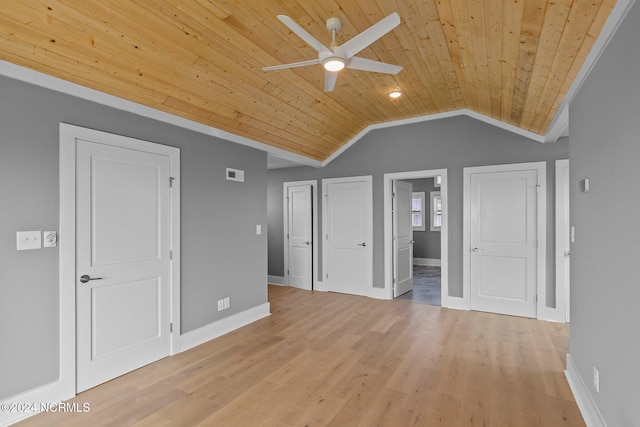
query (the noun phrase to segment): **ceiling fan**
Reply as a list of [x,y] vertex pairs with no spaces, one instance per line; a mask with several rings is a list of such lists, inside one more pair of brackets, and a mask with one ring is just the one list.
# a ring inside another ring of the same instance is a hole
[[329,18],[326,23],[326,27],[332,34],[332,42],[329,48],[325,46],[289,17],[284,15],[278,15],[278,19],[310,46],[318,52],[318,59],[273,66],[263,67],[264,71],[276,70],[321,64],[325,70],[324,92],[329,92],[334,89],[337,78],[337,73],[344,68],[390,74],[397,74],[404,67],[354,56],[400,24],[400,16],[394,12],[340,46],[336,46],[335,39],[336,32],[343,28],[340,18]]

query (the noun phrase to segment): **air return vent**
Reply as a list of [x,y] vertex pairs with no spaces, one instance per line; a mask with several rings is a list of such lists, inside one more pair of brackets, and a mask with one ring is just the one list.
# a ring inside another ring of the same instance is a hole
[[229,180],[233,181],[244,182],[244,171],[230,168],[226,168],[226,179]]

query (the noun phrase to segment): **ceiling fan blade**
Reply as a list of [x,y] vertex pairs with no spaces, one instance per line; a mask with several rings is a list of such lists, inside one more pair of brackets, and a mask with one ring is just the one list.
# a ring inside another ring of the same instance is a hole
[[264,67],[262,69],[263,71],[267,71],[283,69],[293,68],[306,66],[320,64],[320,60],[318,59],[314,59],[316,60],[311,60],[293,63],[279,65]]
[[278,19],[286,25],[290,30],[296,34],[310,46],[319,52],[324,51],[330,51],[330,49],[325,46],[289,17],[285,15],[278,15]]
[[354,56],[362,50],[370,45],[400,24],[400,18],[398,14],[394,12],[381,20],[358,35],[340,46],[346,53],[350,57]]
[[359,57],[351,57],[345,68],[367,71],[390,74],[396,74],[404,68],[401,66],[395,65],[363,58]]
[[333,72],[325,71],[325,77],[324,92],[332,92],[335,86],[338,74],[337,72]]

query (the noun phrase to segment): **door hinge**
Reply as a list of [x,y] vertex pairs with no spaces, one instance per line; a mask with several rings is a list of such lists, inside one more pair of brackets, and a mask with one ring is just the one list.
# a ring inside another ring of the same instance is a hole
[[289,233],[287,233],[286,238],[289,239],[290,237]]
[[175,178],[173,177],[169,177],[169,181],[170,187],[171,188],[173,187],[173,183]]
[[171,321],[170,326],[170,333],[174,332],[173,331],[173,324]]
[[326,240],[328,240],[328,234],[326,234]]
[[328,277],[328,273],[326,273],[326,279],[328,279],[329,275]]
[[290,270],[287,270],[287,276],[291,275],[290,274]]
[[170,250],[169,255],[169,259],[172,260],[173,260],[173,252],[174,251]]

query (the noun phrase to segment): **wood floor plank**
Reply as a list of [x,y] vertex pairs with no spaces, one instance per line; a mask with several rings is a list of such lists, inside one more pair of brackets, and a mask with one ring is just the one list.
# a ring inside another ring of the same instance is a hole
[[385,301],[341,294],[306,291],[287,287],[269,286],[269,299],[272,312],[270,316],[175,356],[169,357],[79,394],[71,402],[90,403],[91,411],[84,413],[42,413],[22,422],[20,426],[176,426],[244,426],[251,425],[283,427],[304,426],[510,426],[585,426],[563,373],[569,338],[569,325],[485,313],[452,310],[404,301]]

